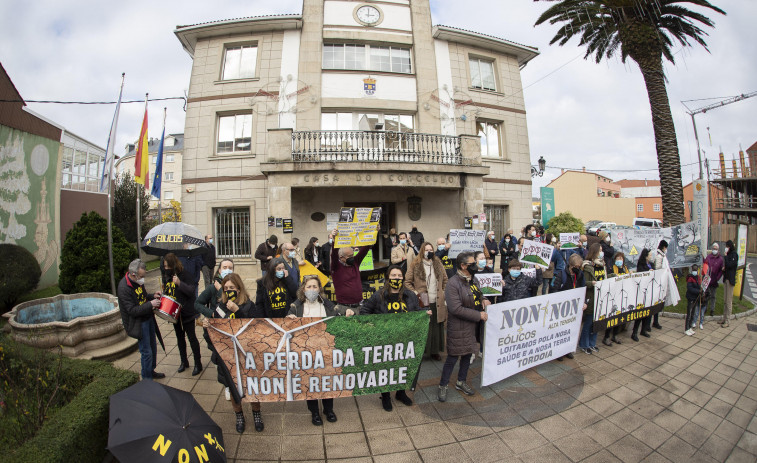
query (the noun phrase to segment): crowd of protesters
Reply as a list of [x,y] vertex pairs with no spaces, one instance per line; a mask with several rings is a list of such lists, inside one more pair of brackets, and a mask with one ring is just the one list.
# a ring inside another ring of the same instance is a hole
[[[598,235],[599,241],[590,245],[582,233],[577,247],[561,250],[557,238],[537,225],[529,224],[521,230],[519,238],[510,229],[499,240],[493,231],[487,232],[483,249],[449,257],[450,241],[441,236],[432,245],[413,223],[410,233],[390,230],[379,243],[390,258],[383,287],[364,300],[360,266],[371,247],[334,247],[337,230],[330,232],[325,242],[313,236],[301,254],[297,238],[282,244],[274,234],[258,246],[254,256],[261,264],[261,278],[257,280],[254,293],[247,290],[231,259],[221,259],[215,271],[216,258],[211,235],[205,236],[210,253],[198,258],[182,258],[170,253],[161,259],[162,290],[149,295],[144,288],[145,265],[140,259],[134,260],[117,288],[124,326],[129,335],[138,339],[142,379],[158,379],[166,376],[156,371],[156,335],[161,338],[153,314],[161,297],[172,297],[183,307],[174,325],[180,359],[178,374],[190,367],[186,345],[188,338],[194,361],[193,376],[202,372],[202,357],[194,326],[199,316],[213,364],[217,366],[217,378],[236,415],[236,430],[241,433],[246,429],[241,397],[227,368],[215,350],[208,334],[209,318],[282,318],[346,316],[426,311],[430,317],[425,354],[435,361],[444,360],[437,398],[442,402],[447,400],[449,383],[455,366],[459,364],[455,388],[467,396],[476,394],[467,379],[469,367],[482,350],[483,328],[487,318],[486,307],[491,303],[504,302],[583,287],[587,289],[577,349],[588,355],[597,352],[598,333],[593,332],[594,289],[598,281],[636,271],[670,268],[666,256],[668,243],[662,240],[656,250],[642,249],[635,269],[630,269],[625,254],[614,249],[611,235],[604,231]],[[696,327],[703,329],[706,310],[713,316],[715,295],[720,279],[725,286],[725,310],[720,325],[727,327],[731,309],[737,261],[734,243],[728,240],[723,257],[716,242],[701,267],[694,265],[686,279],[687,310],[684,329],[687,335],[693,335]],[[547,269],[525,268],[518,256],[524,240],[545,242],[555,247]],[[494,273],[497,258],[503,282],[501,296],[484,296],[478,286],[476,273]],[[329,423],[337,421],[332,399],[306,401],[315,426],[323,425],[321,409]],[[661,329],[657,316],[634,320],[630,338],[639,343],[639,336],[651,337],[652,328]],[[327,297],[320,279],[314,275],[300,274],[306,261],[331,279],[336,304]],[[602,343],[608,347],[622,343],[621,334],[629,327],[620,325],[607,328],[602,334]],[[251,404],[256,431],[263,431],[264,425],[259,401]],[[414,402],[404,389],[395,393],[396,400],[410,407]],[[380,398],[384,410],[393,410],[390,393],[382,393]],[[199,276],[204,276],[205,289],[198,295]],[[707,290],[702,289],[703,275],[711,277]],[[571,352],[558,360],[575,357]]]

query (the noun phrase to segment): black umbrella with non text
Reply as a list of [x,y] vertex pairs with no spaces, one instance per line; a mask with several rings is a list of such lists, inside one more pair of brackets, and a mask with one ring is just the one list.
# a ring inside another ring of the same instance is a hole
[[191,225],[180,222],[167,222],[152,228],[147,234],[141,244],[141,247],[144,252],[152,255],[163,256],[169,253],[173,253],[178,256],[190,257],[205,254],[209,248],[200,230]]

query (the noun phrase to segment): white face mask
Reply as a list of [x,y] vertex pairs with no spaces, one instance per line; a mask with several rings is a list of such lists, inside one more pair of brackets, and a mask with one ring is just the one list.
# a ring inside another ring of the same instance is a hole
[[145,281],[144,277],[143,277],[136,280],[135,281],[139,286],[144,285]]
[[308,289],[310,290],[305,290],[304,293],[305,296],[308,301],[313,302],[318,298],[319,294],[319,290],[315,289]]
[[605,238],[605,242],[609,244],[611,242],[611,238],[609,236]]
[[536,231],[532,231],[531,234],[532,237],[535,237],[536,235]]
[[585,240],[583,243],[582,241],[582,246],[585,247],[587,246],[587,242]]
[[719,252],[719,250],[717,249],[713,249],[712,252],[713,255],[717,256]]
[[213,244],[213,239],[212,238],[208,240],[209,245],[210,244]]
[[602,251],[600,251],[599,256],[598,255],[599,259],[603,259],[604,257],[604,252]]

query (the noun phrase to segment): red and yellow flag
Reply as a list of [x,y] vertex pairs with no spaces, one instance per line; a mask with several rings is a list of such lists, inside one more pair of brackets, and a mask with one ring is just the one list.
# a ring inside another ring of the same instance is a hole
[[145,189],[149,188],[149,167],[148,144],[148,121],[147,102],[146,100],[143,122],[141,128],[135,159],[135,181],[145,187]]

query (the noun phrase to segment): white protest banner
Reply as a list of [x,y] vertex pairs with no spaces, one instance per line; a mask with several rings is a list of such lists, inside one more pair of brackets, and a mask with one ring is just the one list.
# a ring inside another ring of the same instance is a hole
[[536,272],[536,268],[531,268],[523,267],[521,271],[523,275],[528,276],[532,278],[536,278],[537,274]]
[[329,233],[330,232],[336,228],[337,228],[338,223],[340,214],[338,213],[327,213],[326,216],[326,229]]
[[483,251],[486,230],[456,229],[451,229],[449,235],[450,248],[448,254],[448,258],[453,259],[457,257],[459,253],[468,251],[469,252]]
[[498,296],[502,294],[502,275],[498,273],[487,273],[483,274],[476,274],[475,279],[478,283],[479,289],[484,296]]
[[338,234],[336,238],[334,248],[369,246],[374,244],[377,240],[381,213],[381,207],[377,208],[342,208],[339,217],[339,221],[337,225]]
[[676,284],[669,269],[662,269],[653,271],[633,273],[611,278],[596,282],[594,304],[594,317],[593,330],[596,332],[658,313],[667,305],[676,305],[680,299]]
[[560,233],[560,244],[561,249],[569,249],[578,248],[580,241],[580,233]]
[[488,320],[485,325],[484,351],[482,377],[482,386],[490,385],[525,370],[575,351],[580,331],[586,287],[541,296],[491,305],[487,308]]
[[534,264],[542,268],[548,268],[554,248],[551,245],[528,240],[524,240],[519,257],[520,262],[525,263]]
[[673,227],[664,228],[620,229],[613,228],[605,230],[610,234],[615,251],[624,253],[627,265],[631,268],[637,265],[639,256],[644,248],[649,249],[653,254],[660,242],[664,238],[668,243],[667,257],[671,268],[678,268],[689,267],[693,264],[701,263],[702,235],[697,223],[690,222]]
[[709,286],[711,282],[711,277],[709,273],[703,276],[701,286],[703,292],[706,291]]

